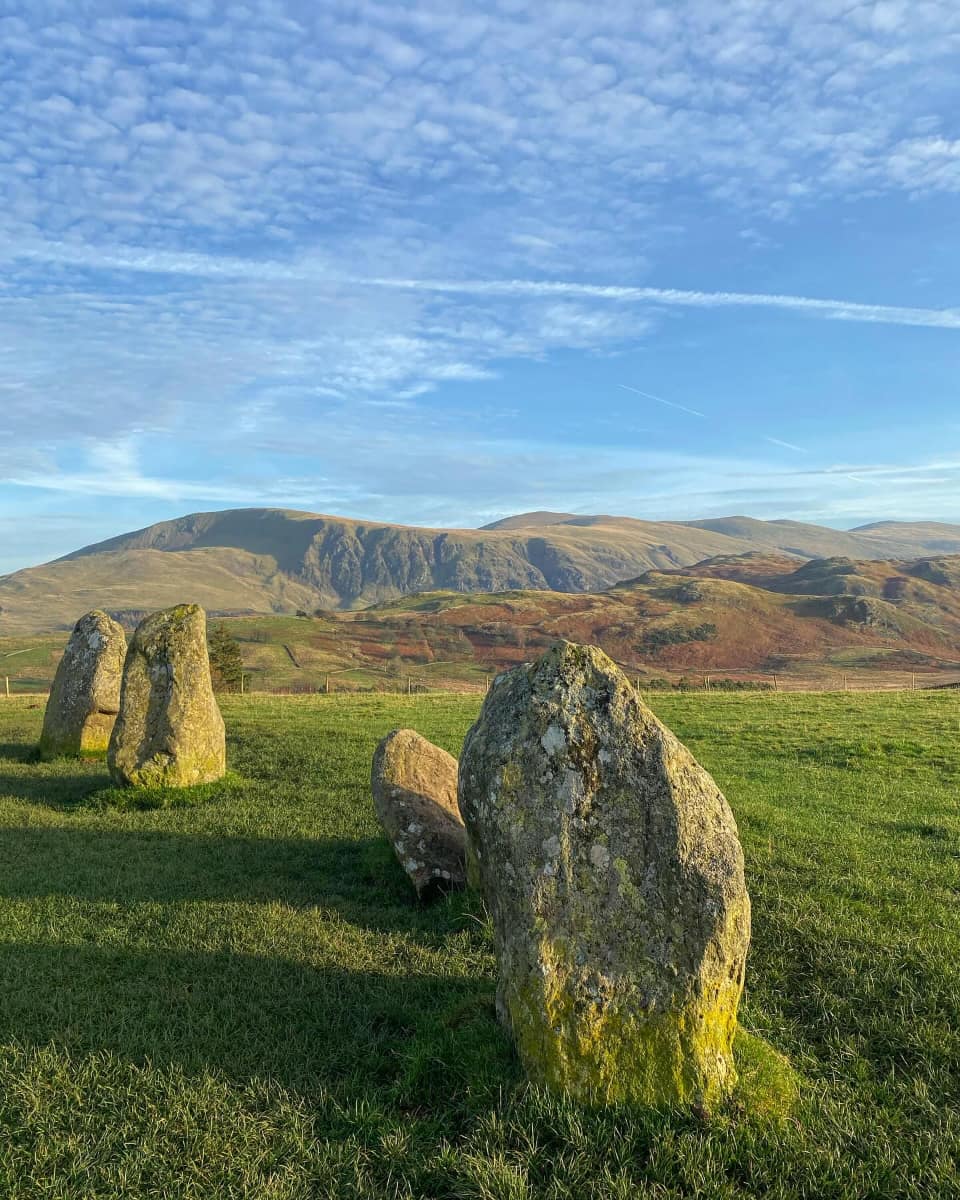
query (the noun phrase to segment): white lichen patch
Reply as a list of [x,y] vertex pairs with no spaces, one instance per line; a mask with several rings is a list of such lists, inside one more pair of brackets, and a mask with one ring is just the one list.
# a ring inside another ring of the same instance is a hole
[[560,853],[561,846],[559,836],[553,835],[547,839],[544,839],[542,843],[542,849],[544,857],[548,860],[556,859]]
[[552,756],[558,752],[566,746],[566,737],[563,730],[559,725],[551,724],[541,738],[541,744],[548,755]]
[[606,871],[610,864],[610,854],[607,848],[599,843],[595,843],[591,846],[589,855],[592,865],[599,871]]

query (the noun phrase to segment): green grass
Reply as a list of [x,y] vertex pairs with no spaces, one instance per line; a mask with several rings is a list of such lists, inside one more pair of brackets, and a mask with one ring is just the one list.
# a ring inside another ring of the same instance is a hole
[[231,774],[222,784],[183,793],[171,807],[156,793],[131,805],[96,761],[39,763],[29,760],[43,712],[37,699],[0,700],[0,1196],[10,1199],[420,1197],[477,1200],[794,1197],[957,1197],[960,1180],[960,694],[651,695],[651,703],[716,776],[736,811],[745,848],[755,925],[742,1018],[745,1027],[788,1056],[804,1082],[800,1104],[787,1122],[751,1115],[736,1104],[708,1119],[631,1110],[588,1111],[529,1089],[491,1012],[495,972],[488,929],[474,899],[462,896],[421,911],[375,824],[367,783],[372,748],[387,729],[407,723],[455,753],[479,703],[468,696],[225,699]]
[[29,637],[0,637],[0,697],[6,691],[6,680],[13,694],[44,692],[48,691],[68,634],[42,634]]

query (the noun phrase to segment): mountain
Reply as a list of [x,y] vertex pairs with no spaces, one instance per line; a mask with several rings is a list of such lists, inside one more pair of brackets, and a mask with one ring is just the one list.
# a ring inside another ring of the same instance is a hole
[[512,530],[518,528],[544,527],[573,521],[577,519],[575,514],[553,512],[542,510],[508,517],[480,527],[484,531]]
[[360,521],[288,510],[242,509],[192,514],[88,546],[55,562],[0,577],[0,634],[70,627],[81,613],[95,606],[133,618],[140,613],[188,598],[220,613],[313,611],[317,609],[358,609],[414,592],[445,590],[461,593],[525,590],[575,593],[600,591],[651,569],[670,570],[756,551],[783,556],[794,562],[807,558],[905,559],[960,551],[960,526],[885,522],[846,532],[787,521],[765,522],[743,517],[695,522],[650,522],[628,518],[540,512],[509,518],[483,530],[430,529]]
[[764,548],[808,558],[836,556],[845,556],[853,558],[895,560],[936,553],[953,554],[960,552],[960,526],[931,522],[880,522],[843,531],[787,520],[762,521],[740,516],[720,519],[689,522],[690,526],[748,542],[755,548]]
[[798,563],[796,558],[756,551],[674,570],[651,570],[596,595],[529,592],[464,596],[447,592],[404,597],[351,616],[336,615],[338,634],[316,632],[316,649],[333,649],[335,635],[355,672],[398,656],[411,676],[433,681],[441,671],[456,679],[461,663],[499,668],[530,659],[559,637],[597,644],[637,677],[717,676],[770,681],[775,673],[785,686],[839,686],[848,672],[860,684],[909,686],[911,674],[924,684],[954,683],[960,675],[960,556],[903,561],[828,559]]
[[[715,557],[693,567],[650,571],[600,593],[566,593],[538,590],[475,594],[446,590],[399,597],[359,612],[325,611],[311,618],[273,615],[242,616],[228,622],[241,647],[247,679],[254,690],[314,689],[483,688],[493,671],[533,658],[559,637],[598,644],[639,680],[733,680],[796,688],[862,687],[955,685],[960,677],[960,555],[896,562],[837,558],[805,561],[755,550],[744,555]],[[67,633],[0,639],[0,660],[8,657],[15,690],[40,690],[49,685]],[[200,550],[181,553],[203,557],[212,551]],[[161,557],[160,551],[135,551]]]

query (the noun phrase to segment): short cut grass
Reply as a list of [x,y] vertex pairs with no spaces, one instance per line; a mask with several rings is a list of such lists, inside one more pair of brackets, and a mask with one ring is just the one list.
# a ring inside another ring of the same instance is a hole
[[[32,759],[43,712],[36,698],[0,703],[0,1195],[11,1200],[373,1197],[542,1200],[957,1197],[960,1183],[960,695],[915,693],[892,695],[652,695],[649,701],[724,787],[739,822],[754,910],[754,933],[737,1050],[740,1075],[752,1088],[709,1117],[620,1107],[592,1111],[527,1086],[493,1012],[494,968],[488,924],[471,894],[421,909],[377,827],[367,787],[372,749],[389,728],[411,726],[455,754],[477,711],[477,699],[445,697],[224,698],[230,772],[224,781],[179,793],[130,794],[111,789],[101,761]],[[797,1104],[784,1118],[782,1095],[800,1084]]]

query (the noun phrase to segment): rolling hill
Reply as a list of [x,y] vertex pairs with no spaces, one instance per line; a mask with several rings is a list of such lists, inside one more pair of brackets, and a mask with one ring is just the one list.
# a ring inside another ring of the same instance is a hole
[[[681,569],[651,570],[600,593],[561,593],[542,589],[473,594],[444,590],[402,596],[361,611],[324,611],[315,616],[249,615],[227,620],[240,644],[249,685],[255,690],[483,688],[494,671],[535,657],[559,637],[598,644],[640,681],[713,678],[715,684],[726,679],[786,687],[839,687],[846,676],[853,686],[898,686],[954,684],[960,677],[960,556],[889,562],[835,558],[800,562],[777,553],[752,552],[741,556],[725,556]],[[39,690],[48,685],[67,634],[0,638],[0,675],[9,670],[16,690]],[[128,552],[163,557],[160,551],[141,550]]]
[[241,509],[185,516],[85,547],[55,562],[0,577],[0,635],[69,628],[82,612],[96,606],[128,617],[188,598],[217,613],[286,613],[363,608],[413,593],[441,590],[463,593],[511,591],[597,592],[652,569],[673,570],[754,552],[778,555],[790,561],[840,556],[854,560],[915,558],[932,554],[960,553],[960,526],[887,522],[846,532],[788,521],[759,521],[744,517],[694,522],[650,522],[628,518],[539,512],[513,517],[481,530],[430,529],[359,521],[288,510]]

